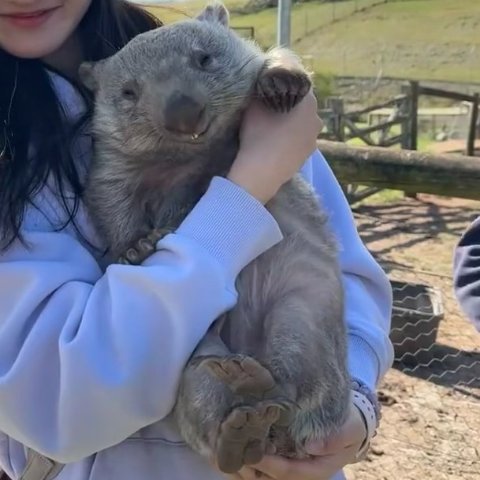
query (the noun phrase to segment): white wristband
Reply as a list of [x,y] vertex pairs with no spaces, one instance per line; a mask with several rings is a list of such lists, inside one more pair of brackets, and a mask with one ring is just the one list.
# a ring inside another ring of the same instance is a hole
[[357,459],[363,458],[369,448],[371,439],[375,436],[376,430],[378,426],[375,411],[373,406],[366,396],[356,390],[352,390],[352,400],[354,404],[359,410],[363,417],[366,428],[366,437],[357,454]]

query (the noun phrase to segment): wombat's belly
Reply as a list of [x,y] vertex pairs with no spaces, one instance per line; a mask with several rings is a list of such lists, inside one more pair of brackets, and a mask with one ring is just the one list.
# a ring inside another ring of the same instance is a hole
[[223,341],[232,352],[252,356],[270,371],[281,392],[298,406],[287,429],[275,426],[275,445],[278,451],[300,455],[302,442],[309,438],[321,438],[343,423],[348,401],[348,376],[346,364],[346,331],[343,318],[343,294],[341,277],[335,246],[327,226],[326,220],[314,197],[300,185],[290,184],[276,197],[274,205],[269,206],[285,237],[281,242],[260,256],[243,270],[237,279],[238,303],[228,314],[222,329]]
[[[295,180],[286,185],[275,198],[269,209],[277,221],[284,236],[282,241],[256,259],[241,272],[237,280],[238,302],[228,316],[224,339],[232,351],[256,356],[270,340],[272,322],[277,319],[268,318],[271,312],[283,303],[286,309],[294,303],[297,307],[298,315],[291,319],[292,334],[303,329],[311,330],[311,342],[323,341],[318,337],[324,337],[323,331],[328,329],[339,337],[343,334],[342,309],[343,296],[335,245],[326,223],[326,219],[313,195]],[[315,315],[326,310],[332,315]],[[287,321],[283,318],[277,321]]]
[[[262,344],[268,342],[271,328],[275,318],[271,318],[271,311],[279,310],[278,305],[285,304],[285,310],[290,305],[295,304],[297,308],[291,319],[292,334],[303,328],[312,330],[311,342],[316,342],[316,334],[321,335],[321,329],[328,329],[330,322],[340,323],[341,300],[340,283],[336,274],[335,264],[327,255],[323,258],[319,256],[314,257],[314,252],[299,236],[291,235],[243,270],[237,281],[238,300],[237,305],[228,313],[227,322],[229,334],[226,341],[231,351],[253,355],[262,350]],[[331,316],[315,315],[326,310],[331,310]],[[287,320],[282,318],[283,323]]]

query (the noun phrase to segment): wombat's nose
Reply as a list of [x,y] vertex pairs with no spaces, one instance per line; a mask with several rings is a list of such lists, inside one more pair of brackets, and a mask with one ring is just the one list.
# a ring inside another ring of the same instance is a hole
[[170,131],[177,133],[183,133],[190,134],[197,133],[197,129],[204,113],[205,106],[189,96],[179,92],[175,92],[167,101],[164,114],[165,128]]

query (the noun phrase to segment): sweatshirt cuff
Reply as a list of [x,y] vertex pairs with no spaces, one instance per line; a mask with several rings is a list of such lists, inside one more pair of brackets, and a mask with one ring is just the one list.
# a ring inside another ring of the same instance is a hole
[[177,230],[176,234],[193,239],[206,250],[226,268],[227,272],[236,277],[241,270],[257,257],[282,240],[283,236],[277,223],[264,205],[239,186],[222,177],[214,177],[208,189]]
[[355,335],[350,334],[348,337],[348,364],[350,376],[364,383],[373,392],[375,392],[380,368],[378,359],[374,351],[365,340]]

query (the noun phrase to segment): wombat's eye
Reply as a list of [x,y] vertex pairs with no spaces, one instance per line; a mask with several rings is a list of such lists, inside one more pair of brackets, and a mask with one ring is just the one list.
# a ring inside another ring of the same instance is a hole
[[122,94],[125,98],[130,99],[134,99],[136,96],[136,94],[133,89],[129,88],[125,88],[122,90]]
[[121,93],[123,98],[130,101],[136,101],[138,97],[138,91],[135,85],[131,82],[128,82],[124,85],[123,85]]
[[193,54],[193,59],[196,66],[202,69],[205,69],[212,65],[212,61],[213,59],[211,55],[202,50],[196,50]]

